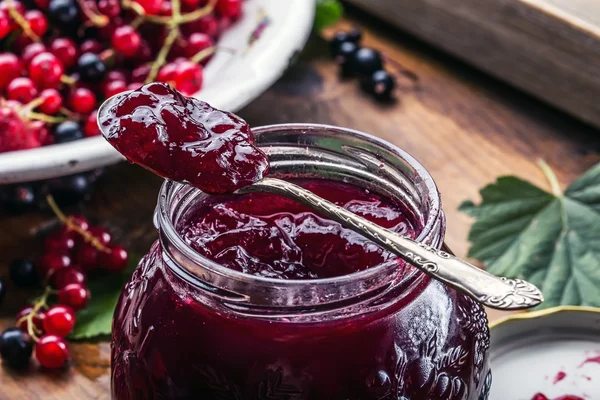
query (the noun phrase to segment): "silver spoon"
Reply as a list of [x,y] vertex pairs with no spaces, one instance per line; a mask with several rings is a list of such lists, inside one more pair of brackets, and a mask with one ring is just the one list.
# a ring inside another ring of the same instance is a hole
[[[303,188],[289,182],[273,178],[265,178],[256,183],[238,190],[234,193],[241,194],[256,192],[269,192],[287,197],[307,206],[371,240],[417,268],[434,279],[442,282],[462,293],[491,308],[502,310],[520,310],[535,307],[543,302],[543,295],[537,287],[527,281],[495,276],[472,265],[448,253],[410,239],[384,228],[326,200]],[[100,108],[99,115],[109,101],[105,101]]]

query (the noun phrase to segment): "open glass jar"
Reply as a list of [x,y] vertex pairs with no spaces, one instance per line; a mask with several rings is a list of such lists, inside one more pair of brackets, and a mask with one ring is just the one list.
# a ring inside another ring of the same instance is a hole
[[[182,239],[177,229],[193,206],[208,200],[209,196],[191,187],[166,181],[161,190],[155,215],[155,223],[160,237],[140,263],[121,295],[113,321],[112,366],[112,391],[114,399],[317,400],[426,400],[486,400],[492,380],[488,364],[489,334],[485,312],[479,304],[404,264],[388,262],[354,273],[333,278],[301,280],[281,280],[250,275],[227,268],[197,253]],[[301,178],[340,181],[377,193],[405,209],[417,231],[417,240],[437,248],[443,247],[445,224],[438,191],[430,175],[416,160],[395,146],[363,133],[329,126],[292,124],[263,127],[254,130],[257,142],[269,156],[271,164],[270,176],[291,179]]]

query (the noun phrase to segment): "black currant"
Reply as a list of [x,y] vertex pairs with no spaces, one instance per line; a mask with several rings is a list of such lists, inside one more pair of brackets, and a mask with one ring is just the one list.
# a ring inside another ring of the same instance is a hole
[[106,75],[107,69],[105,65],[99,56],[95,54],[87,52],[81,55],[77,62],[77,70],[79,73],[81,79],[85,82],[98,83],[102,81]]
[[16,285],[22,287],[29,287],[34,286],[38,283],[39,279],[34,263],[30,260],[23,259],[19,259],[14,261],[10,264],[9,271],[9,275],[12,282]]
[[75,203],[82,200],[88,200],[91,194],[92,188],[93,186],[88,178],[85,174],[75,174],[77,175],[66,176],[53,181],[50,187],[51,192],[56,201],[62,204],[66,204]]
[[6,286],[3,279],[0,278],[0,304],[2,303],[4,296],[5,298],[6,290]]
[[336,63],[340,65],[342,74],[344,76],[351,76],[353,71],[353,66],[352,61],[354,54],[358,49],[358,46],[352,42],[344,42],[340,47],[337,54],[335,58]]
[[358,45],[361,42],[362,38],[362,32],[359,28],[355,27],[347,33],[348,42],[349,41],[350,41]]
[[330,47],[332,55],[332,57],[336,57],[338,53],[338,51],[341,45],[346,42],[349,41],[348,36],[349,35],[345,32],[341,31],[336,33],[330,41]]
[[37,204],[37,197],[33,186],[29,184],[20,184],[18,185],[12,185],[4,187],[0,192],[0,199],[5,208],[10,211],[17,213],[33,209]]
[[375,72],[383,68],[383,63],[382,58],[379,52],[373,49],[369,48],[362,48],[355,52],[352,61],[352,68],[354,72],[361,76],[369,76]]
[[31,357],[33,349],[33,341],[29,335],[17,328],[9,328],[0,334],[0,355],[4,363],[10,367],[16,369],[21,369],[27,366]]
[[56,143],[63,143],[70,142],[76,140],[83,139],[84,135],[79,124],[73,121],[66,121],[57,125],[53,133],[54,137]]
[[396,85],[394,77],[385,70],[379,70],[374,72],[371,76],[367,77],[363,77],[361,80],[361,87],[369,93],[373,94],[377,98],[381,100],[386,100],[391,98],[391,95]]
[[65,25],[69,27],[76,26],[79,22],[79,10],[75,0],[51,0],[48,7],[48,12],[52,20],[58,25]]

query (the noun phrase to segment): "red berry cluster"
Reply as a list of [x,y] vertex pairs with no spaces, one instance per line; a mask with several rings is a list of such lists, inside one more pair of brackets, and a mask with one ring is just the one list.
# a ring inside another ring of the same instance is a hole
[[[28,149],[55,143],[61,143],[100,134],[96,123],[96,110],[103,100],[123,91],[136,89],[146,83],[158,80],[169,83],[188,96],[201,90],[203,82],[203,67],[212,55],[219,35],[242,15],[242,0],[34,0],[35,8],[28,9],[18,0],[1,0],[0,5],[0,44],[7,50],[0,53],[0,128],[10,134],[0,138],[0,152]],[[78,124],[78,129],[59,127],[65,121]]]
[[[44,294],[32,304],[23,308],[16,316],[16,325],[35,342],[34,350],[36,358],[41,366],[48,368],[58,368],[65,365],[69,357],[69,353],[65,337],[70,334],[75,325],[76,317],[75,313],[85,308],[90,298],[90,294],[86,286],[87,272],[101,268],[113,272],[122,271],[128,264],[128,254],[124,247],[111,243],[111,235],[105,228],[98,226],[90,226],[87,220],[79,216],[64,216],[50,197],[50,204],[62,223],[61,227],[46,236],[44,244],[44,253],[36,265],[38,276],[43,277],[47,285]],[[56,304],[49,307],[48,303],[51,298],[56,298]]]

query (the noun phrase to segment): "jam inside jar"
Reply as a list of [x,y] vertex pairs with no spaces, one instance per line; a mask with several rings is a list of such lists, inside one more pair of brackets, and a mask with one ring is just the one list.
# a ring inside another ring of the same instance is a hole
[[[120,296],[113,322],[112,363],[112,394],[115,399],[315,400],[487,400],[492,378],[488,364],[489,334],[484,307],[432,279],[330,221],[306,224],[307,219],[319,219],[316,215],[282,199],[261,194],[253,198],[216,197],[168,180],[161,190],[154,220],[160,237],[140,263]],[[438,192],[432,178],[418,162],[397,147],[363,133],[329,126],[292,124],[255,128],[256,142],[270,156],[270,176],[294,180],[372,220],[438,249],[443,246],[445,223]],[[268,229],[284,229],[284,240]],[[247,227],[251,222],[262,229],[262,235]]]

